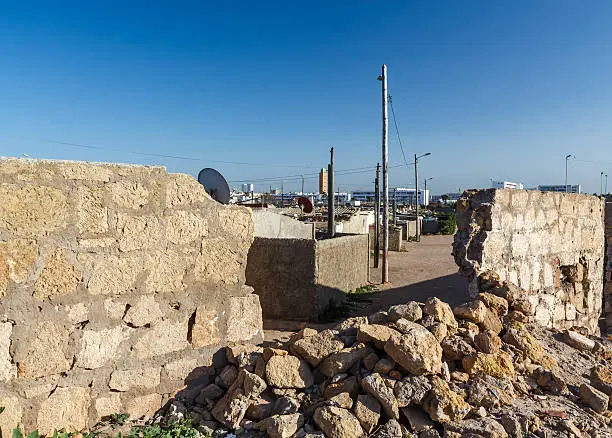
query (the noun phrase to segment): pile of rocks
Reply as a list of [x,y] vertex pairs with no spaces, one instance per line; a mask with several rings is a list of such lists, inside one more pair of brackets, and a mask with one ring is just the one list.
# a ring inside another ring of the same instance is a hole
[[[170,402],[157,420],[165,422],[188,418],[203,431],[218,436],[233,435],[244,436],[353,438],[365,436],[433,438],[437,437],[612,436],[610,404],[612,393],[611,351],[608,341],[589,337],[576,331],[557,333],[525,324],[527,319],[513,299],[512,286],[492,281],[488,291],[479,294],[475,300],[452,309],[438,298],[431,298],[424,303],[411,302],[365,317],[348,318],[333,328],[320,331],[307,328],[295,334],[286,345],[261,348],[250,344],[227,347],[227,364],[213,375],[209,384],[193,388]],[[552,346],[546,350],[534,335],[538,335]],[[586,369],[576,372],[576,363]],[[579,373],[589,373],[587,379]]]

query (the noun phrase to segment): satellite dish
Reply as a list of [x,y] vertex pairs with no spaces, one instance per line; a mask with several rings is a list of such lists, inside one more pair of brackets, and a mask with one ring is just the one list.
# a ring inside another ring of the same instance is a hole
[[208,194],[216,201],[223,204],[228,204],[230,199],[230,190],[227,182],[223,176],[217,170],[210,168],[203,168],[198,175],[198,181],[205,189]]
[[297,203],[299,204],[297,205],[301,207],[303,213],[311,213],[313,210],[313,206],[310,200],[306,197],[299,197]]

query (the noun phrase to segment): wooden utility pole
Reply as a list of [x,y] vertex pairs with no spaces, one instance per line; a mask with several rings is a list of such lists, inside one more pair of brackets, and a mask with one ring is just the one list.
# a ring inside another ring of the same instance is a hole
[[419,208],[418,185],[418,165],[417,163],[418,159],[417,154],[414,154],[415,177],[415,197],[416,219],[416,225],[415,223],[416,231],[416,241],[418,242],[420,241],[419,218]]
[[335,237],[335,224],[334,203],[335,193],[333,188],[334,186],[334,150],[333,146],[330,150],[330,162],[328,166],[328,233],[329,237]]
[[374,267],[377,268],[379,267],[380,250],[380,222],[379,218],[380,210],[380,163],[377,163],[375,183],[375,229],[374,252]]
[[387,80],[387,66],[383,63],[381,76],[382,86],[382,122],[383,126],[382,133],[382,155],[383,189],[383,196],[382,200],[383,206],[383,249],[382,272],[382,284],[388,282],[388,242],[389,223],[388,210],[389,204],[388,181],[388,103]]

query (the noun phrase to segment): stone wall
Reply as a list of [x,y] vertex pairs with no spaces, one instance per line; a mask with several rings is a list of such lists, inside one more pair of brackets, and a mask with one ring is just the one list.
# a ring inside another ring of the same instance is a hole
[[491,271],[498,275],[500,279],[518,286],[522,309],[535,321],[547,327],[568,328],[575,326],[585,327],[591,332],[596,332],[602,305],[602,288],[604,255],[603,201],[594,196],[521,190],[490,189],[465,193],[457,203],[457,230],[453,247],[453,253],[461,272],[470,278],[471,293],[476,294],[480,286],[477,279],[480,274]]
[[253,286],[260,299],[264,318],[269,319],[298,320],[317,321],[325,318],[326,312],[343,304],[346,298],[345,293],[368,283],[368,235],[345,235],[325,240],[256,238],[249,251],[247,269],[247,284]]
[[605,230],[606,242],[606,264],[604,284],[604,312],[606,320],[607,335],[612,335],[612,199],[608,196],[608,201],[605,205],[605,222],[606,226]]
[[216,204],[192,176],[167,173],[163,167],[152,167],[9,159],[0,159],[0,405],[6,408],[0,417],[0,427],[5,437],[17,424],[46,433],[56,428],[80,430],[113,413],[127,412],[134,418],[154,413],[172,393],[205,375],[221,345],[231,342],[262,341],[261,311],[258,298],[245,283],[247,253],[253,239],[253,224],[250,209]]

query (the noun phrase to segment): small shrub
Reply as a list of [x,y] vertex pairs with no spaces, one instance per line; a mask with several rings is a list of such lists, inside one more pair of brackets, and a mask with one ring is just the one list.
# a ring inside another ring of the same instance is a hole
[[444,216],[440,216],[439,220],[440,226],[440,233],[444,235],[451,235],[455,234],[456,228],[456,217],[455,213],[451,213]]

